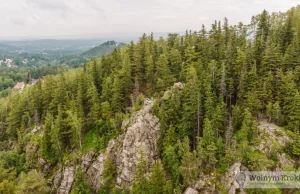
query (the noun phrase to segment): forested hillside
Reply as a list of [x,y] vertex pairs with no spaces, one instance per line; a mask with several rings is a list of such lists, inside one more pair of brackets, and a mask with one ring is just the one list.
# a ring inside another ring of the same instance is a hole
[[[274,170],[279,160],[273,152],[266,155],[254,148],[260,143],[260,136],[257,128],[259,120],[266,119],[284,128],[285,133],[295,141],[279,149],[295,162],[289,169],[298,171],[300,150],[300,7],[295,7],[284,13],[269,13],[265,11],[253,17],[250,24],[237,24],[232,26],[226,18],[196,32],[187,31],[185,35],[171,34],[165,39],[154,40],[153,34],[142,36],[137,43],[133,43],[121,49],[114,49],[109,55],[91,60],[82,67],[53,76],[49,75],[35,85],[25,89],[22,93],[12,92],[6,99],[0,99],[0,193],[40,193],[57,192],[49,188],[55,183],[50,182],[55,170],[65,165],[73,165],[80,161],[81,155],[94,148],[100,153],[104,152],[110,140],[122,134],[121,126],[123,120],[129,118],[133,112],[141,109],[145,98],[154,99],[153,112],[159,119],[161,129],[158,143],[159,159],[152,170],[147,171],[147,162],[142,158],[137,167],[135,179],[132,184],[131,193],[182,193],[186,187],[192,187],[199,176],[214,174],[218,177],[225,173],[234,162],[239,161],[250,170]],[[121,188],[115,188],[115,162],[111,159],[107,159],[104,165],[100,193],[124,193],[129,192],[127,184]],[[72,187],[72,193],[92,193],[96,192],[87,183],[85,174],[78,168],[76,172],[75,182]],[[265,190],[253,190],[245,191],[251,193],[295,193],[300,191],[275,189]],[[171,93],[166,92],[178,81],[184,86],[179,89],[174,86]],[[37,126],[42,126],[38,135],[30,131]],[[45,171],[45,164],[49,165],[49,169]],[[146,172],[151,174],[145,179]],[[216,188],[221,193],[223,188]],[[40,164],[41,158],[45,163]]]
[[110,53],[113,49],[117,48],[121,48],[127,45],[121,42],[120,43],[113,41],[107,41],[102,44],[87,51],[82,54],[83,56],[92,57],[101,57],[102,55],[106,55]]

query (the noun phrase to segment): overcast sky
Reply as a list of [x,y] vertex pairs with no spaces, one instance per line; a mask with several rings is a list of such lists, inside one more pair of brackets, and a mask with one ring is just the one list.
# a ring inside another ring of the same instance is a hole
[[195,30],[199,30],[202,24],[209,25],[215,20],[221,20],[226,16],[229,20],[230,24],[234,24],[240,21],[245,22],[249,22],[252,15],[259,14],[265,7],[269,12],[280,11],[285,11],[293,6],[300,4],[299,0],[200,0],[1,0],[0,21],[0,38],[9,37],[24,37],[28,36],[33,37],[53,37],[63,35],[73,35],[119,33],[164,32],[181,32],[187,29]]

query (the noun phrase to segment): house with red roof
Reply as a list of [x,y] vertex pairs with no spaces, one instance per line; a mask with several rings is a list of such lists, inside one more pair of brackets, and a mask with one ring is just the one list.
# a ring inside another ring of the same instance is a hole
[[14,87],[14,89],[18,89],[16,90],[22,91],[25,87],[25,83],[23,82],[18,82]]

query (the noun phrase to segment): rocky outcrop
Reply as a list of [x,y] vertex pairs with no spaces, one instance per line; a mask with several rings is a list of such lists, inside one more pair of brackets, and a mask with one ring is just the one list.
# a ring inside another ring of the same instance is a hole
[[238,174],[241,170],[241,163],[239,162],[235,162],[222,177],[221,180],[222,185],[224,185],[226,190],[226,193],[231,194],[235,194],[236,192],[236,187],[238,187],[238,185],[235,185],[235,178],[236,174]]
[[197,181],[196,182],[193,188],[198,190],[199,192],[204,194],[215,193],[216,189],[216,184],[215,186],[216,178],[215,174],[201,174],[200,176],[201,178]]
[[[279,164],[277,166],[276,171],[280,171],[286,166],[290,166],[294,164],[294,161],[285,156],[287,155],[281,151],[283,147],[287,145],[291,140],[282,129],[278,126],[265,120],[261,120],[257,128],[258,128],[260,143],[254,148],[269,156],[271,152],[276,153],[279,160]],[[231,194],[235,194],[236,190],[239,186],[235,182],[235,175],[241,171],[245,171],[249,170],[238,161],[233,164],[233,165],[229,167],[227,172],[222,176],[220,182],[224,187],[226,193]],[[216,183],[216,178],[214,174],[208,175],[201,174],[199,179],[192,188],[195,189],[201,193],[213,193],[217,192]],[[244,193],[246,192],[240,189],[239,193]]]
[[93,150],[88,151],[86,154],[85,153],[82,157],[81,167],[84,172],[86,172],[90,166],[93,161],[95,153],[95,151]]
[[169,98],[172,94],[173,92],[174,94],[174,90],[178,89],[176,90],[182,90],[184,87],[185,86],[184,83],[179,82],[177,83],[176,83],[172,86],[170,90],[168,90],[164,93],[163,98],[165,100]]
[[116,139],[110,141],[106,150],[106,152],[98,156],[95,162],[93,162],[87,171],[88,182],[93,186],[96,191],[98,191],[102,183],[102,174],[104,166],[105,160],[108,155],[114,159],[117,170],[117,187],[121,187],[124,183],[130,186],[134,178],[135,170],[142,152],[146,158],[145,159],[149,161],[150,168],[153,166],[158,156],[158,153],[156,145],[159,135],[160,126],[159,119],[152,115],[152,109],[154,102],[148,99],[144,104],[144,107],[139,111],[133,113],[132,117],[128,120],[123,121],[122,126],[123,131],[124,129],[124,134],[121,135]]
[[259,127],[258,125],[260,144],[255,148],[257,149],[264,153],[268,155],[272,152],[276,153],[280,163],[278,165],[276,169],[278,171],[282,170],[284,167],[293,165],[294,161],[286,157],[286,154],[279,150],[282,150],[282,147],[286,146],[287,143],[291,142],[291,140],[282,129],[278,126],[265,120],[263,120],[259,122]]
[[97,159],[91,166],[88,170],[87,173],[87,178],[90,185],[97,191],[98,191],[101,185],[102,183],[103,185],[102,178],[102,174],[104,166],[105,158],[106,160],[106,154],[101,154],[101,155],[97,157]]
[[52,181],[53,183],[52,188],[52,192],[50,193],[54,193],[54,191],[57,191],[60,186],[62,179],[62,169],[59,169],[55,174]]
[[133,114],[127,126],[120,155],[116,155],[116,161],[118,173],[117,178],[117,185],[120,186],[124,183],[129,184],[133,181],[134,177],[135,168],[141,156],[141,153],[145,154],[145,159],[149,162],[150,166],[153,166],[158,156],[158,153],[156,145],[158,138],[160,127],[159,119],[152,115],[151,111],[153,106],[153,101],[148,101],[141,110]]
[[57,175],[57,180],[55,181],[59,181],[60,178],[61,180],[61,182],[57,192],[57,194],[69,194],[71,190],[74,180],[75,172],[75,168],[73,167],[66,167],[63,169],[62,176],[61,178],[60,175]]
[[48,161],[42,158],[40,158],[39,157],[38,162],[39,167],[43,169],[43,173],[46,174],[49,172],[50,172],[51,168],[51,164],[48,162],[46,162]]

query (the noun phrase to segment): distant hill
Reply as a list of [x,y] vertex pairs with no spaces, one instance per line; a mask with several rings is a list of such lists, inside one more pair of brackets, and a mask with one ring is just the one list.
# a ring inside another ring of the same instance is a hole
[[31,53],[41,53],[46,52],[48,53],[57,52],[61,53],[63,51],[68,51],[68,53],[77,54],[81,53],[98,45],[94,43],[99,42],[99,41],[103,42],[103,40],[94,39],[82,40],[66,40],[46,39],[42,39],[40,40],[31,40],[9,41],[2,41],[0,44],[2,43],[6,45],[10,45],[21,48],[26,52]]
[[0,55],[3,55],[11,53],[20,52],[22,49],[18,47],[10,45],[0,43]]
[[120,42],[111,41],[107,41],[102,44],[87,51],[82,54],[83,56],[88,57],[100,57],[100,56],[109,54],[113,49],[117,48],[121,48],[125,46],[126,44],[121,42],[119,43]]

